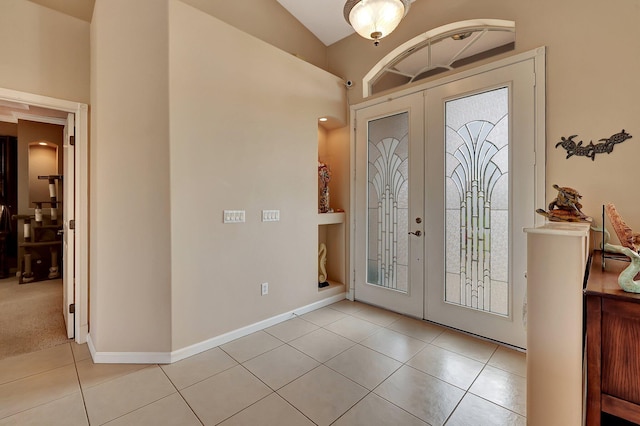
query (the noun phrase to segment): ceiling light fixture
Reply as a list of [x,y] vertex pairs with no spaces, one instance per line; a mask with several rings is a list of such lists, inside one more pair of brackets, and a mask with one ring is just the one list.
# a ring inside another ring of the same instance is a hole
[[346,20],[354,29],[357,33],[363,37],[374,41],[375,46],[379,46],[379,40],[387,36],[396,28],[407,13],[410,6],[410,0],[347,0],[344,9],[344,16]]

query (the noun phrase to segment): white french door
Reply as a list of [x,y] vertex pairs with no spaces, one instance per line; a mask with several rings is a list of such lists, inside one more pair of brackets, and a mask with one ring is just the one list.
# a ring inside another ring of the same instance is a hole
[[356,250],[355,293],[358,300],[417,317],[423,318],[424,224],[423,216],[424,182],[423,156],[424,150],[424,106],[422,92],[356,111],[356,216],[355,243],[362,250]]
[[526,242],[523,228],[533,226],[535,219],[535,121],[534,62],[528,60],[432,88],[426,94],[426,124],[429,147],[426,159],[426,214],[431,230],[426,241],[427,262],[425,307],[427,319],[522,348],[526,347],[526,332],[523,314],[526,291]]
[[544,113],[536,103],[536,58],[529,56],[460,77],[434,83],[418,92],[375,105],[354,110],[356,119],[355,148],[355,299],[480,335],[519,347],[526,348],[526,331],[523,318],[526,289],[526,243],[523,228],[534,226],[535,206],[544,202],[544,142],[535,116]]

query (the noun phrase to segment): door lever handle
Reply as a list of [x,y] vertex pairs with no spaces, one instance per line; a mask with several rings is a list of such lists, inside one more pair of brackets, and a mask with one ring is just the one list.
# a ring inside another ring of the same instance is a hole
[[418,230],[414,232],[408,232],[408,234],[411,234],[419,237],[420,235],[421,237],[422,233],[420,230]]

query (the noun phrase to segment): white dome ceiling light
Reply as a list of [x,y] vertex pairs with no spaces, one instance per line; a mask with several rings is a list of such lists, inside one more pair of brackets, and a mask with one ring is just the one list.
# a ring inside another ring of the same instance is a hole
[[396,28],[407,13],[410,7],[410,0],[347,0],[344,9],[344,16],[346,20],[354,29],[357,33],[363,37],[374,41],[374,45],[379,45],[379,40],[387,36]]

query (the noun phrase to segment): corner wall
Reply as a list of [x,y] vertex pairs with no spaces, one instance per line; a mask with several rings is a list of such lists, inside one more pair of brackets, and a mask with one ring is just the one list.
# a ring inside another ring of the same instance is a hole
[[[317,291],[317,193],[318,117],[327,115],[344,118],[344,86],[338,78],[246,34],[180,1],[170,0],[170,65],[172,276],[173,351],[321,300],[331,295]],[[224,209],[246,210],[246,223],[222,224]],[[261,209],[279,209],[281,220],[277,222],[261,222]],[[269,282],[269,295],[260,296],[261,282]]]
[[169,148],[168,0],[96,0],[91,35],[91,88],[90,217],[90,335],[96,352],[168,352],[171,346],[171,262]]

